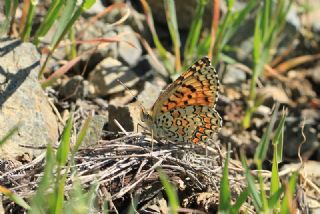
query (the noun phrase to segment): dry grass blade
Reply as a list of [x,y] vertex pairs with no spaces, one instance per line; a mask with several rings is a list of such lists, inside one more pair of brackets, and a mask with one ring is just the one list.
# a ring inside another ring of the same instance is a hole
[[103,17],[113,10],[116,9],[125,8],[129,9],[126,12],[126,13],[121,19],[111,25],[115,25],[123,23],[129,16],[130,14],[130,10],[127,5],[128,4],[120,3],[116,3],[114,4],[113,4],[104,9],[102,12],[93,17],[89,20],[88,25],[95,23],[97,20]]
[[316,60],[320,59],[320,54],[317,54],[313,55],[307,55],[296,57],[292,59],[286,61],[276,66],[274,69],[277,70],[278,73],[283,73],[297,66],[305,63],[312,62]]
[[152,60],[156,63],[157,67],[158,68],[163,71],[166,71],[165,67],[163,65],[158,59],[154,51],[150,46],[149,44],[140,34],[136,33],[136,35],[139,39],[142,44],[150,56]]
[[213,7],[213,15],[211,29],[211,38],[210,45],[208,53],[208,56],[211,60],[212,58],[212,53],[215,42],[216,36],[217,30],[218,32],[218,28],[220,17],[220,0],[214,0]]

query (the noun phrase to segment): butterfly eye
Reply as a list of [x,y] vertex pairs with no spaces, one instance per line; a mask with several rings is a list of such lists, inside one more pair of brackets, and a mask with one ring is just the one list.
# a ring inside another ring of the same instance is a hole
[[145,112],[142,110],[141,109],[140,115],[141,121],[144,122],[146,121],[146,117],[145,119],[146,115]]
[[141,109],[141,112],[140,117],[142,122],[145,122],[151,120],[151,116],[143,109]]

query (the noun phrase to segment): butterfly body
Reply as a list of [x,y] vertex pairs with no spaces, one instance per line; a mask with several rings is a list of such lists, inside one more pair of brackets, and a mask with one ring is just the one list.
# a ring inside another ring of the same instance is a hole
[[206,142],[209,137],[219,130],[222,124],[222,120],[215,108],[216,103],[218,98],[219,82],[217,74],[207,57],[204,57],[199,60],[163,91],[149,112],[142,112],[144,120],[150,128],[155,136],[159,138],[165,138],[177,142],[190,142],[195,143],[202,142]]

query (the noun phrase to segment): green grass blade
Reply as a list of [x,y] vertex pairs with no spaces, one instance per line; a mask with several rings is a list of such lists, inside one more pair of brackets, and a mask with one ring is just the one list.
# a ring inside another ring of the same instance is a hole
[[277,103],[274,110],[270,120],[270,122],[267,128],[267,129],[263,135],[259,144],[256,150],[255,157],[254,155],[254,160],[256,163],[259,162],[261,163],[265,159],[269,146],[271,135],[272,131],[276,121],[278,115],[279,103]]
[[38,29],[37,30],[35,34],[34,41],[35,45],[37,46],[41,37],[45,36],[45,35],[49,30],[57,19],[58,16],[60,11],[63,9],[63,3],[66,1],[60,0],[55,0],[57,1],[52,1],[52,3],[51,3],[47,13]]
[[69,59],[73,59],[77,57],[77,50],[76,39],[74,29],[74,27],[72,26],[69,31],[68,34],[69,39],[71,44],[70,43],[70,48],[68,55]]
[[231,209],[231,213],[235,214],[240,213],[240,209],[243,204],[244,204],[247,199],[249,195],[249,192],[247,188],[243,190],[240,194],[236,200],[235,204],[233,205]]
[[84,10],[86,9],[93,4],[93,0],[89,0],[83,1],[81,6],[77,6],[77,0],[69,0],[71,1],[66,1],[66,5],[64,10],[63,13],[59,19],[58,24],[59,22],[57,31],[52,39],[50,46],[50,51],[43,64],[39,73],[38,77],[41,78],[43,74],[46,65],[53,52],[57,47],[60,42],[68,32],[71,28],[72,26]]
[[93,5],[94,1],[92,0],[87,0],[82,2],[82,5],[78,6],[77,4],[78,0],[70,0],[66,2],[65,8],[59,20],[59,26],[55,35],[52,40],[51,44],[52,50],[54,50],[62,39],[67,33],[83,11],[89,8]]
[[229,180],[228,172],[229,154],[229,150],[228,152],[225,161],[224,167],[223,169],[223,173],[220,184],[219,211],[219,213],[230,213],[231,203],[231,198]]
[[93,213],[95,210],[95,205],[97,193],[98,183],[96,182],[92,182],[94,183],[91,183],[90,189],[88,193],[87,206],[89,213]]
[[293,203],[293,198],[294,196],[297,179],[297,173],[295,172],[290,178],[288,184],[286,188],[284,197],[282,201],[281,209],[280,210],[280,214],[286,214],[293,213],[292,210],[294,206]]
[[272,10],[272,0],[264,0],[262,11],[262,13],[260,25],[261,33],[263,41],[265,39],[264,35],[267,35],[268,29],[269,31],[270,22],[270,18]]
[[179,204],[178,197],[175,190],[174,186],[171,185],[168,178],[166,174],[165,174],[159,169],[158,171],[161,182],[168,197],[171,210],[170,208],[170,210],[172,214],[177,214],[178,212]]
[[[243,22],[248,14],[257,6],[258,2],[259,1],[253,0],[249,0],[246,4],[243,9],[238,12],[235,12],[233,16],[232,17],[232,26],[237,27],[235,26],[240,26]],[[236,30],[234,29],[229,29],[232,30]]]
[[[215,41],[214,47],[212,51],[213,61],[213,65],[219,61],[220,59],[219,55],[220,55],[226,44],[227,44],[237,31],[239,27],[244,22],[245,18],[256,6],[258,2],[255,0],[251,0],[249,1],[248,1],[243,9],[237,12],[234,12],[233,7],[234,1],[228,1],[227,8],[228,9],[219,26]],[[210,40],[210,36],[205,40],[209,40],[204,43],[206,44],[201,44],[201,49],[199,50],[203,52],[203,48],[204,49],[208,50],[210,45]]]
[[262,161],[258,160],[256,164],[257,164],[258,174],[258,179],[260,191],[260,198],[262,202],[261,212],[265,212],[269,210],[268,204],[267,195],[265,188],[265,185],[263,176],[261,172],[262,170]]
[[14,15],[13,15],[16,11],[14,10],[16,10],[19,3],[19,1],[17,0],[5,0],[4,11],[6,18],[8,21],[9,23],[11,18],[14,18]]
[[56,158],[57,158],[57,162],[59,166],[63,166],[65,165],[67,161],[70,148],[71,133],[72,129],[73,117],[72,112],[71,115],[68,120],[65,127],[63,132],[61,141],[58,148]]
[[277,151],[275,155],[277,156],[277,163],[278,163],[282,162],[283,146],[284,129],[285,127],[286,113],[285,109],[282,114],[282,116],[279,123],[272,141],[273,146],[276,147],[276,151]]
[[[277,193],[275,192],[278,192],[280,188],[280,182],[278,166],[278,165],[281,161],[282,163],[283,140],[284,128],[284,126],[286,115],[284,110],[283,113],[275,133],[275,135],[272,142],[274,150],[273,155],[272,168],[271,187],[271,194],[273,195]],[[277,207],[272,206],[272,208],[280,209],[280,202],[278,199],[275,206]],[[270,202],[269,200],[269,204],[270,206]]]
[[31,201],[31,206],[30,213],[33,214],[43,213],[47,213],[47,210],[50,205],[49,201],[51,192],[50,194],[49,190],[52,189],[53,179],[54,178],[53,173],[53,169],[56,164],[55,162],[54,153],[51,144],[48,144],[46,154],[46,159],[45,166],[43,174],[43,177],[42,177],[37,190]]
[[70,166],[74,164],[74,159],[75,155],[79,149],[85,137],[89,126],[91,121],[92,117],[90,114],[87,119],[85,121],[77,137],[76,142],[72,151],[70,161],[69,167]]
[[178,25],[177,21],[176,14],[175,4],[173,0],[164,0],[164,4],[165,10],[168,26],[169,31],[174,47],[175,56],[176,60],[176,69],[174,70],[178,71],[181,69],[180,54],[180,49],[181,45],[179,32],[178,29]]
[[22,33],[21,38],[24,41],[30,40],[29,39],[32,27],[32,23],[35,11],[35,8],[37,4],[37,1],[35,0],[31,0],[30,3],[30,4],[27,17],[26,23],[24,27],[24,29]]
[[[274,195],[278,190],[279,192],[280,186],[280,182],[278,166],[277,156],[276,153],[277,153],[276,148],[275,148],[273,156],[272,167],[271,185],[271,193],[269,194]],[[280,201],[278,201],[276,207],[279,208],[280,208]],[[269,204],[270,206],[270,201]]]
[[208,0],[199,0],[196,9],[195,16],[193,19],[188,35],[185,46],[184,57],[187,61],[186,61],[188,65],[190,61],[191,60],[192,60],[194,54],[198,43],[202,26],[203,20],[203,16],[205,9],[206,4],[207,6]]
[[54,187],[56,188],[56,192],[55,205],[54,213],[57,214],[63,213],[64,197],[65,188],[65,184],[68,172],[67,170],[66,173],[59,179],[58,186]]
[[255,184],[254,179],[250,173],[250,171],[247,164],[245,156],[242,153],[241,158],[242,166],[243,166],[245,171],[245,175],[247,183],[249,193],[252,197],[254,206],[255,206],[256,210],[261,210],[262,206],[262,203],[259,192],[258,191]]
[[278,188],[277,191],[276,191],[269,197],[268,204],[269,207],[274,209],[274,213],[276,213],[276,210],[279,210],[277,209],[281,207],[277,205],[280,203],[280,198],[284,191],[284,188],[282,187],[280,188]]
[[63,211],[63,213],[70,214],[76,213],[78,214],[95,213],[94,207],[95,203],[96,193],[97,184],[96,182],[90,185],[90,189],[88,192],[84,190],[78,177],[75,177],[72,187],[70,195],[70,199],[66,202]]
[[97,0],[85,0],[82,6],[83,9],[86,10],[90,9],[94,4],[96,1]]
[[168,52],[167,51],[164,47],[160,41],[160,40],[155,29],[154,22],[152,15],[151,9],[150,8],[146,0],[140,0],[140,2],[142,5],[146,18],[147,23],[149,27],[153,40],[154,43],[162,59],[166,60]]
[[[261,37],[262,33],[260,29],[260,27],[261,17],[259,13],[258,16],[256,20],[254,34],[253,51],[253,60],[255,64],[258,64],[260,60],[261,46]],[[253,74],[252,76],[258,76],[254,74]]]
[[6,18],[9,19],[9,18],[11,14],[11,2],[13,1],[9,0],[5,0],[4,10]]
[[250,85],[250,89],[249,96],[247,101],[248,105],[243,122],[243,127],[247,129],[250,125],[250,120],[252,115],[255,110],[254,108],[256,99],[256,82],[258,78],[262,73],[264,69],[266,64],[270,63],[270,58],[271,60],[273,54],[271,50],[275,49],[276,45],[278,41],[277,37],[279,33],[285,25],[286,17],[291,6],[292,0],[290,0],[288,4],[284,3],[288,1],[282,0],[277,1],[269,0],[262,1],[262,6],[257,12],[257,17],[255,25],[254,41],[253,54],[253,60],[254,64],[252,77]]
[[3,137],[2,138],[1,140],[0,138],[0,147],[10,138],[19,130],[20,125],[18,124],[16,125],[8,131],[8,133]]
[[10,20],[14,17],[11,17],[11,12],[14,8],[13,7],[12,0],[5,0],[4,7],[5,20],[2,20],[0,23],[0,36],[2,36],[9,33]]
[[89,115],[87,119],[85,121],[77,137],[76,142],[74,148],[74,152],[78,151],[78,150],[82,143],[85,137],[89,126],[92,119],[92,115]]
[[[109,214],[109,208],[108,201],[104,201],[103,206],[103,212],[101,213],[105,214]],[[130,212],[130,209],[128,214],[132,214]]]
[[77,1],[75,0],[68,0],[70,1],[66,1],[64,9],[58,21],[58,27],[56,32],[51,42],[51,48],[53,51],[64,36],[69,29],[68,26],[77,8],[77,4],[76,6]]
[[233,7],[235,0],[227,0],[227,6],[228,10],[231,10]]
[[23,208],[27,210],[30,210],[30,206],[18,195],[14,193],[10,190],[0,185],[0,193],[4,194],[7,197],[12,201],[14,202]]

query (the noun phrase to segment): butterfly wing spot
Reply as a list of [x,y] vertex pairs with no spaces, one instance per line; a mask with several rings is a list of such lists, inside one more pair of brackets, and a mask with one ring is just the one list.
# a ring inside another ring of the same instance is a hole
[[197,129],[196,129],[192,138],[192,141],[193,143],[206,142],[206,139],[207,141],[209,135],[210,135],[212,134],[205,131],[207,131],[204,127],[200,126],[201,127],[197,127]]
[[159,116],[160,120],[158,119],[156,123],[157,130],[156,132],[156,136],[166,138],[172,141],[181,142],[191,142],[195,143],[200,142],[205,142],[209,136],[218,131],[220,127],[220,122],[222,121],[218,113],[214,109],[207,106],[185,106],[187,107],[173,109]]

